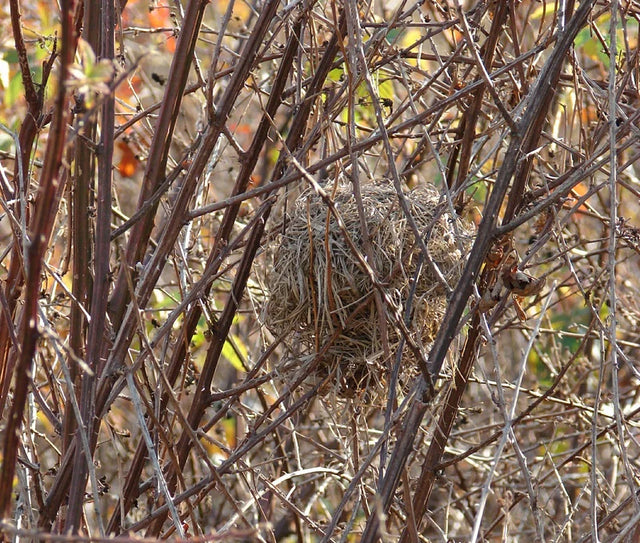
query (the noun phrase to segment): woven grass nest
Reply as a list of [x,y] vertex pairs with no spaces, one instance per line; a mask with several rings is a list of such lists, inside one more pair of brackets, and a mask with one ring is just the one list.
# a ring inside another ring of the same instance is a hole
[[[351,184],[324,188],[343,224],[342,228],[325,200],[310,188],[298,198],[273,256],[273,263],[267,279],[269,298],[266,309],[266,325],[276,337],[284,335],[292,353],[301,364],[284,364],[285,368],[307,366],[310,374],[333,383],[340,396],[351,396],[365,388],[370,395],[384,390],[393,358],[402,338],[391,314],[404,316],[410,300],[410,317],[407,327],[414,338],[427,352],[443,316],[446,302],[446,288],[432,267],[424,261],[411,296],[415,275],[422,257],[412,228],[402,208],[395,188],[389,182],[361,186],[362,203],[374,261],[368,262],[395,307],[386,306],[385,313],[390,359],[385,359],[375,288],[360,259],[354,254],[353,247],[366,257],[358,208]],[[424,186],[404,194],[412,217],[428,248],[430,258],[451,288],[455,287],[460,275],[471,236],[470,228],[443,210],[439,193],[433,186]],[[405,347],[400,376],[401,384],[418,371],[411,351]]]

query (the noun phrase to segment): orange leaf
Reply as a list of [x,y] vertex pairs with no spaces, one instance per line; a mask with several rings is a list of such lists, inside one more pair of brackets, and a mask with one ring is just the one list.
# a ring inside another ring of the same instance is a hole
[[152,28],[171,28],[170,12],[169,8],[165,7],[157,7],[149,10],[148,15],[149,22]]
[[173,53],[175,52],[176,48],[177,41],[175,37],[176,36],[170,35],[167,39],[165,43],[165,46],[168,52]]
[[120,141],[118,143],[118,147],[121,152],[121,157],[118,166],[118,171],[122,177],[129,178],[135,174],[138,168],[139,162],[131,149],[127,143]]
[[[581,197],[585,195],[589,190],[588,185],[582,182],[572,188],[569,195],[569,199],[565,202],[564,207],[569,208],[573,207]],[[585,201],[578,209],[581,211],[588,211],[589,209]]]

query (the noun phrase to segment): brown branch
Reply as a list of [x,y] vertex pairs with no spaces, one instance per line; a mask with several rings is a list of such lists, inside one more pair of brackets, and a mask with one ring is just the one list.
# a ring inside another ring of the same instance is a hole
[[[179,36],[175,54],[172,61],[167,83],[147,160],[137,207],[142,207],[147,199],[151,197],[163,180],[174,129],[179,113],[205,8],[209,5],[207,0],[190,0],[186,9]],[[129,296],[127,276],[145,254],[153,227],[158,203],[156,203],[132,229],[123,260],[109,303],[111,317],[114,322],[121,322]]]
[[[460,360],[454,372],[454,382],[450,387],[445,400],[444,406],[423,463],[422,471],[413,498],[413,507],[417,524],[419,526],[426,510],[427,503],[434,485],[436,472],[433,468],[441,459],[455,421],[457,417],[460,404],[466,390],[468,380],[476,360],[481,329],[480,324],[480,314],[476,312],[472,320],[470,328]],[[400,542],[407,543],[409,539],[409,533],[406,529]]]
[[[231,292],[213,335],[196,389],[196,392],[187,417],[188,429],[184,430],[175,448],[179,464],[171,464],[166,477],[168,489],[171,493],[175,488],[178,470],[184,466],[191,448],[191,429],[197,428],[204,413],[209,404],[209,395],[214,374],[231,326],[235,317],[247,283],[254,259],[260,245],[265,226],[272,206],[268,204],[264,208],[261,218],[253,229],[235,278]],[[167,515],[163,515],[156,519],[148,531],[148,535],[158,535]]]
[[[265,142],[274,117],[282,101],[282,94],[290,72],[296,51],[298,50],[302,18],[299,18],[293,28],[277,74],[263,115],[259,123],[251,144],[243,160],[232,194],[236,195],[244,193],[249,184],[251,176]],[[187,354],[187,349],[202,314],[202,310],[199,304],[193,304],[186,317],[180,340],[172,355],[167,371],[168,382],[173,384],[178,376]],[[222,261],[220,258],[222,250],[229,245],[229,240],[242,202],[238,201],[228,205],[216,236],[216,240],[208,258],[205,268],[207,274],[216,275]],[[141,440],[138,446],[124,485],[122,495],[124,511],[128,511],[137,494],[140,476],[146,455],[144,444]],[[120,507],[116,507],[108,528],[109,533],[118,531],[120,523]],[[211,284],[202,291],[202,298],[208,298],[211,288]],[[166,392],[161,399],[161,405],[165,405],[168,400]]]
[[[499,429],[481,443],[450,460],[443,462],[442,458],[452,429],[459,412],[459,408],[468,384],[471,371],[476,359],[481,328],[477,312],[473,320],[460,360],[456,365],[454,383],[449,389],[443,410],[439,418],[434,435],[425,456],[413,499],[413,508],[416,513],[418,526],[426,513],[429,500],[439,471],[462,460],[482,449],[502,436],[503,431]],[[546,391],[513,420],[512,424],[514,428],[527,417],[555,391],[568,371],[583,351],[589,334],[585,334],[581,344],[568,362],[564,365],[552,384]],[[406,529],[400,542],[408,543],[408,535]]]
[[[234,283],[234,290],[228,300],[220,320],[216,325],[214,340],[209,348],[206,361],[197,386],[197,391],[188,416],[189,423],[196,429],[208,403],[208,396],[214,372],[239,301],[242,296],[248,275],[244,279],[240,271],[246,268],[245,273],[248,274],[257,250],[252,244],[259,244],[264,228],[263,224],[255,226],[254,231],[259,237],[253,236],[247,247]],[[332,65],[334,57],[337,53],[338,38],[336,33],[328,45],[322,61],[317,69],[306,98],[300,107],[292,123],[286,142],[287,149],[291,150],[296,149],[306,127],[311,109]],[[180,462],[180,466],[171,466],[167,478],[169,488],[174,489],[176,475],[174,470],[183,466],[191,446],[189,432],[184,432],[177,446]],[[280,157],[273,174],[274,179],[283,174],[286,154],[284,152]],[[160,530],[165,517],[163,516],[150,527],[149,533],[156,535]],[[265,219],[270,213],[272,202],[266,202]],[[229,87],[225,93],[225,97],[230,95]],[[256,25],[255,33],[260,27]],[[343,19],[340,26],[345,24]],[[247,254],[250,260],[246,260]]]
[[[455,336],[460,318],[470,296],[480,269],[494,239],[498,213],[507,194],[512,177],[517,170],[521,158],[523,138],[539,121],[540,117],[544,117],[555,89],[552,82],[556,81],[566,54],[578,32],[584,25],[595,0],[588,0],[582,3],[569,23],[564,34],[560,37],[549,59],[544,66],[528,99],[529,103],[523,116],[517,123],[517,130],[511,134],[511,140],[492,191],[483,212],[483,217],[473,246],[459,282],[452,295],[429,357],[429,369],[432,377],[439,374],[450,344]],[[405,443],[406,439],[401,439],[396,446],[389,462],[389,469],[383,480],[381,491],[383,512],[387,511],[403,470],[412,448]],[[361,541],[369,543],[378,540],[378,514],[373,514],[368,521]],[[411,444],[420,427],[421,417],[406,418],[404,433],[410,436]],[[424,398],[415,400],[416,404],[429,402],[431,394]],[[417,409],[417,413],[424,412],[424,409]]]
[[[80,432],[86,432],[91,426],[88,421],[94,421],[97,375],[100,365],[100,356],[103,348],[104,330],[107,312],[110,237],[112,164],[114,144],[114,94],[104,98],[102,108],[98,162],[96,220],[94,248],[94,267],[93,282],[81,281],[82,295],[80,302],[85,300],[90,307],[91,315],[84,352],[89,370],[83,373],[81,382],[80,405],[82,420],[78,422],[76,443],[86,443],[90,440],[81,440]],[[93,453],[78,445],[75,449],[74,467],[71,481],[65,531],[75,534],[79,530],[87,478],[91,474],[94,496],[94,507],[98,508],[95,475],[93,467]],[[98,53],[98,58],[112,60],[114,56],[114,4],[108,0],[104,0],[100,3],[89,4],[86,16],[88,22],[85,28],[89,42]],[[81,269],[76,270],[74,262],[74,276],[88,274],[89,260],[81,261],[90,253],[88,235],[89,230],[88,217],[88,202],[77,203],[86,206],[75,211],[85,217],[85,223],[77,226],[86,229],[87,233],[80,238],[87,246],[79,257]],[[95,135],[96,120],[87,123],[87,128]],[[89,186],[87,182],[86,190],[88,196]]]
[[21,72],[22,82],[24,87],[26,100],[28,104],[37,104],[41,98],[37,92],[33,81],[24,39],[22,31],[20,6],[17,0],[10,0],[11,23],[13,36]]
[[[451,188],[455,190],[464,185],[469,169],[473,145],[476,134],[476,129],[487,85],[483,83],[473,94],[473,99],[470,106],[461,119],[461,128],[462,140],[459,146],[460,152],[456,182]],[[492,65],[501,30],[508,16],[508,7],[511,2],[499,2],[494,14],[489,35],[482,48],[482,62],[490,72]],[[459,207],[462,202],[458,200],[455,205]]]
[[55,101],[54,116],[45,156],[34,220],[30,233],[30,244],[27,257],[27,286],[20,338],[21,346],[19,356],[14,372],[14,393],[3,441],[3,461],[0,473],[0,514],[4,518],[9,517],[12,500],[13,479],[15,472],[20,431],[30,380],[30,370],[39,336],[38,325],[38,303],[40,296],[41,274],[43,260],[51,233],[63,184],[61,179],[62,165],[62,156],[66,139],[68,111],[68,96],[65,84],[69,67],[72,63],[77,38],[74,34],[73,17],[76,6],[75,0],[63,0],[61,5],[62,27],[62,58],[58,90]]
[[[561,75],[561,65],[564,61],[569,48],[578,32],[584,24],[584,21],[578,29],[575,25],[576,18],[572,18],[559,39],[559,43],[567,43],[567,37],[571,40],[563,50],[556,47],[550,59],[555,62],[554,68],[541,73],[540,78],[544,77],[534,89],[540,94],[532,94],[531,107],[536,107],[538,114],[526,128],[526,134],[523,134],[523,142],[521,148],[522,158],[514,174],[514,183],[507,202],[506,208],[502,222],[505,223],[511,220],[522,206],[524,192],[533,164],[532,152],[536,149],[544,126],[547,121],[547,113],[556,95],[555,90]],[[567,17],[572,16],[573,2],[569,1],[566,6],[567,12],[563,15]],[[581,6],[581,10],[588,3],[584,2]]]
[[[22,30],[20,8],[17,0],[10,0],[12,30],[20,67],[27,105],[27,110],[18,138],[14,171],[14,181],[16,187],[12,194],[3,194],[6,200],[20,199],[20,205],[14,205],[16,219],[21,222],[23,229],[30,222],[29,209],[26,205],[29,182],[29,162],[37,133],[41,126],[44,100],[44,91],[54,62],[57,57],[57,41],[54,41],[53,50],[48,60],[43,63],[42,80],[37,90],[33,81]],[[4,411],[14,366],[10,352],[14,345],[11,341],[8,332],[22,285],[24,281],[23,265],[26,255],[22,254],[22,237],[14,232],[14,242],[8,276],[5,283],[5,296],[9,312],[0,314],[0,418]],[[21,234],[26,237],[26,230]]]

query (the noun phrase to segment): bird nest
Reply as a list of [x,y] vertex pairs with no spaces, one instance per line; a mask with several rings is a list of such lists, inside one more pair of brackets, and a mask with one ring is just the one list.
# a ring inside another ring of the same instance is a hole
[[[277,336],[284,336],[291,352],[301,361],[309,361],[307,371],[312,375],[332,382],[343,397],[365,389],[370,393],[385,390],[391,362],[388,355],[394,355],[404,342],[399,320],[405,322],[413,343],[421,346],[424,353],[433,340],[445,310],[447,290],[457,284],[471,236],[469,228],[446,212],[434,187],[426,186],[404,194],[414,225],[410,223],[393,185],[380,183],[361,186],[362,210],[369,239],[368,250],[364,240],[361,215],[351,186],[326,187],[327,195],[323,198],[310,188],[299,197],[273,257],[273,262],[267,281],[269,299],[266,309],[266,326]],[[417,372],[415,361],[401,364],[400,381],[406,381]],[[426,260],[415,236],[415,226],[429,251]],[[405,347],[403,353],[412,359],[415,351]],[[380,317],[379,307],[384,307],[384,315]],[[385,334],[388,349],[383,348]]]

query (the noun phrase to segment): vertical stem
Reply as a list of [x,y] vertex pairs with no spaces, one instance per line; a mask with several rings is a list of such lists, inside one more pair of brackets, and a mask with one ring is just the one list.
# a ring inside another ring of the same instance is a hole
[[[81,421],[78,421],[77,433],[93,433],[95,413],[96,375],[99,370],[99,359],[101,352],[107,308],[108,286],[111,205],[111,186],[114,128],[114,96],[105,96],[101,111],[100,134],[98,158],[96,237],[94,244],[94,279],[90,301],[91,315],[85,352],[88,370],[82,374],[80,398]],[[73,472],[71,482],[68,509],[65,530],[76,534],[79,528],[87,476],[91,477],[94,496],[93,503],[101,532],[104,536],[96,491],[98,487],[93,466],[93,446],[88,435],[85,440],[79,434],[76,442]],[[113,0],[101,0],[100,4],[90,4],[87,13],[88,38],[100,59],[114,59],[114,7]],[[88,274],[88,261],[85,270],[79,270]],[[88,213],[83,208],[80,213]]]
[[[424,459],[419,480],[413,499],[413,508],[418,529],[427,507],[428,501],[434,486],[436,478],[436,467],[441,459],[454,423],[458,415],[458,410],[468,383],[468,379],[475,363],[480,335],[480,320],[477,312],[472,320],[466,342],[454,375],[454,383],[450,388],[447,394],[444,407],[440,416],[430,444]],[[401,543],[408,543],[409,532],[405,529],[401,539]]]
[[[272,121],[282,101],[282,94],[289,76],[295,54],[298,50],[299,45],[302,17],[300,17],[294,26],[289,40],[264,113],[258,126],[251,144],[242,163],[232,194],[236,195],[246,191],[253,171],[259,158],[261,150],[265,144]],[[187,313],[179,342],[173,352],[167,371],[167,380],[172,386],[177,378],[187,353],[187,347],[195,331],[202,312],[201,304],[194,304]],[[207,260],[205,269],[217,274],[221,261],[219,257],[228,243],[241,206],[237,203],[226,208],[213,248]],[[138,446],[124,485],[122,494],[123,510],[127,513],[134,498],[133,493],[137,491],[138,482],[145,458],[145,444],[142,440]],[[116,506],[108,527],[110,533],[117,529],[120,522],[120,508]],[[168,394],[164,393],[160,402],[162,411],[168,400]],[[204,290],[203,296],[208,297],[211,286]]]
[[[72,255],[72,291],[74,299],[70,308],[69,352],[67,356],[67,363],[74,386],[74,390],[68,393],[80,395],[80,378],[77,364],[73,358],[85,359],[85,348],[87,324],[86,315],[89,309],[91,285],[90,263],[92,251],[91,247],[89,207],[93,205],[91,193],[93,188],[95,165],[95,141],[97,130],[97,121],[94,115],[90,115],[86,120],[79,116],[75,119],[75,128],[81,136],[75,142],[75,149],[71,151],[69,159],[74,165],[69,189],[71,202],[71,226],[70,231]],[[91,1],[86,7],[83,18],[83,37],[91,46],[95,52],[99,52],[101,31],[100,26],[100,12]],[[69,407],[65,412],[63,423],[62,447],[65,451],[69,445],[76,427],[75,414]],[[75,97],[79,109],[84,108],[86,96],[80,94]]]
[[[462,134],[462,140],[460,144],[460,156],[458,164],[458,170],[454,189],[461,187],[464,183],[469,171],[469,166],[472,154],[473,146],[476,134],[476,125],[480,116],[481,108],[487,85],[483,82],[481,86],[475,91],[473,100],[468,110],[463,117],[464,127]],[[494,14],[489,35],[482,48],[482,59],[487,70],[491,70],[501,28],[504,25],[508,15],[509,6],[510,2],[497,2],[496,11]]]
[[42,112],[44,99],[44,90],[52,62],[56,55],[55,49],[43,73],[40,89],[38,92],[33,81],[22,29],[20,8],[18,0],[10,0],[10,7],[13,39],[18,57],[28,110],[20,129],[16,151],[18,158],[15,162],[14,178],[18,183],[12,194],[4,194],[5,201],[19,199],[20,204],[16,206],[16,216],[21,222],[23,243],[14,242],[8,275],[5,284],[5,293],[8,311],[0,313],[0,417],[2,417],[14,367],[8,357],[13,346],[9,333],[9,322],[4,325],[3,321],[13,315],[19,295],[20,286],[24,280],[23,267],[23,259],[26,255],[26,225],[29,219],[26,203],[29,175],[29,163]]
[[14,371],[14,380],[15,386],[13,399],[10,409],[3,444],[2,468],[0,472],[0,515],[6,519],[10,514],[13,495],[12,490],[17,458],[20,430],[26,402],[31,370],[39,336],[37,321],[43,260],[51,233],[60,197],[60,185],[63,149],[66,141],[68,110],[68,97],[65,83],[69,68],[73,61],[76,38],[74,34],[73,17],[76,7],[76,0],[61,0],[62,33],[62,55],[58,89],[54,106],[54,114],[42,170],[39,195],[34,223],[30,233],[30,243],[27,256],[27,280],[25,301],[20,338],[21,349]]
[[[208,0],[190,0],[186,10],[170,70],[160,112],[154,131],[154,135],[149,152],[137,207],[142,207],[163,180],[174,129],[178,117],[198,35],[205,9],[208,4]],[[139,222],[134,225],[110,301],[110,311],[113,321],[121,322],[129,297],[127,276],[131,274],[133,269],[145,254],[153,227],[155,214],[159,203],[155,203]]]
[[[514,185],[509,192],[511,181],[518,170],[519,163],[523,150],[523,136],[535,129],[545,117],[555,91],[554,84],[558,77],[566,54],[579,30],[584,26],[595,0],[584,0],[559,38],[551,55],[542,69],[528,98],[527,110],[517,123],[488,201],[483,211],[483,216],[472,248],[458,284],[449,301],[446,312],[429,356],[429,371],[431,376],[438,377],[450,345],[456,333],[459,322],[494,237],[499,213],[508,192],[510,203],[518,194],[519,187]],[[406,446],[405,440],[400,440],[396,445],[389,463],[394,469],[388,471],[382,485],[381,496],[384,509],[380,513],[386,512],[391,502],[391,497],[400,479],[401,468],[405,465],[412,448]],[[379,539],[378,515],[370,515],[362,541],[371,542]],[[405,419],[404,432],[414,436],[418,434],[421,418]],[[421,398],[415,402],[425,401]]]

